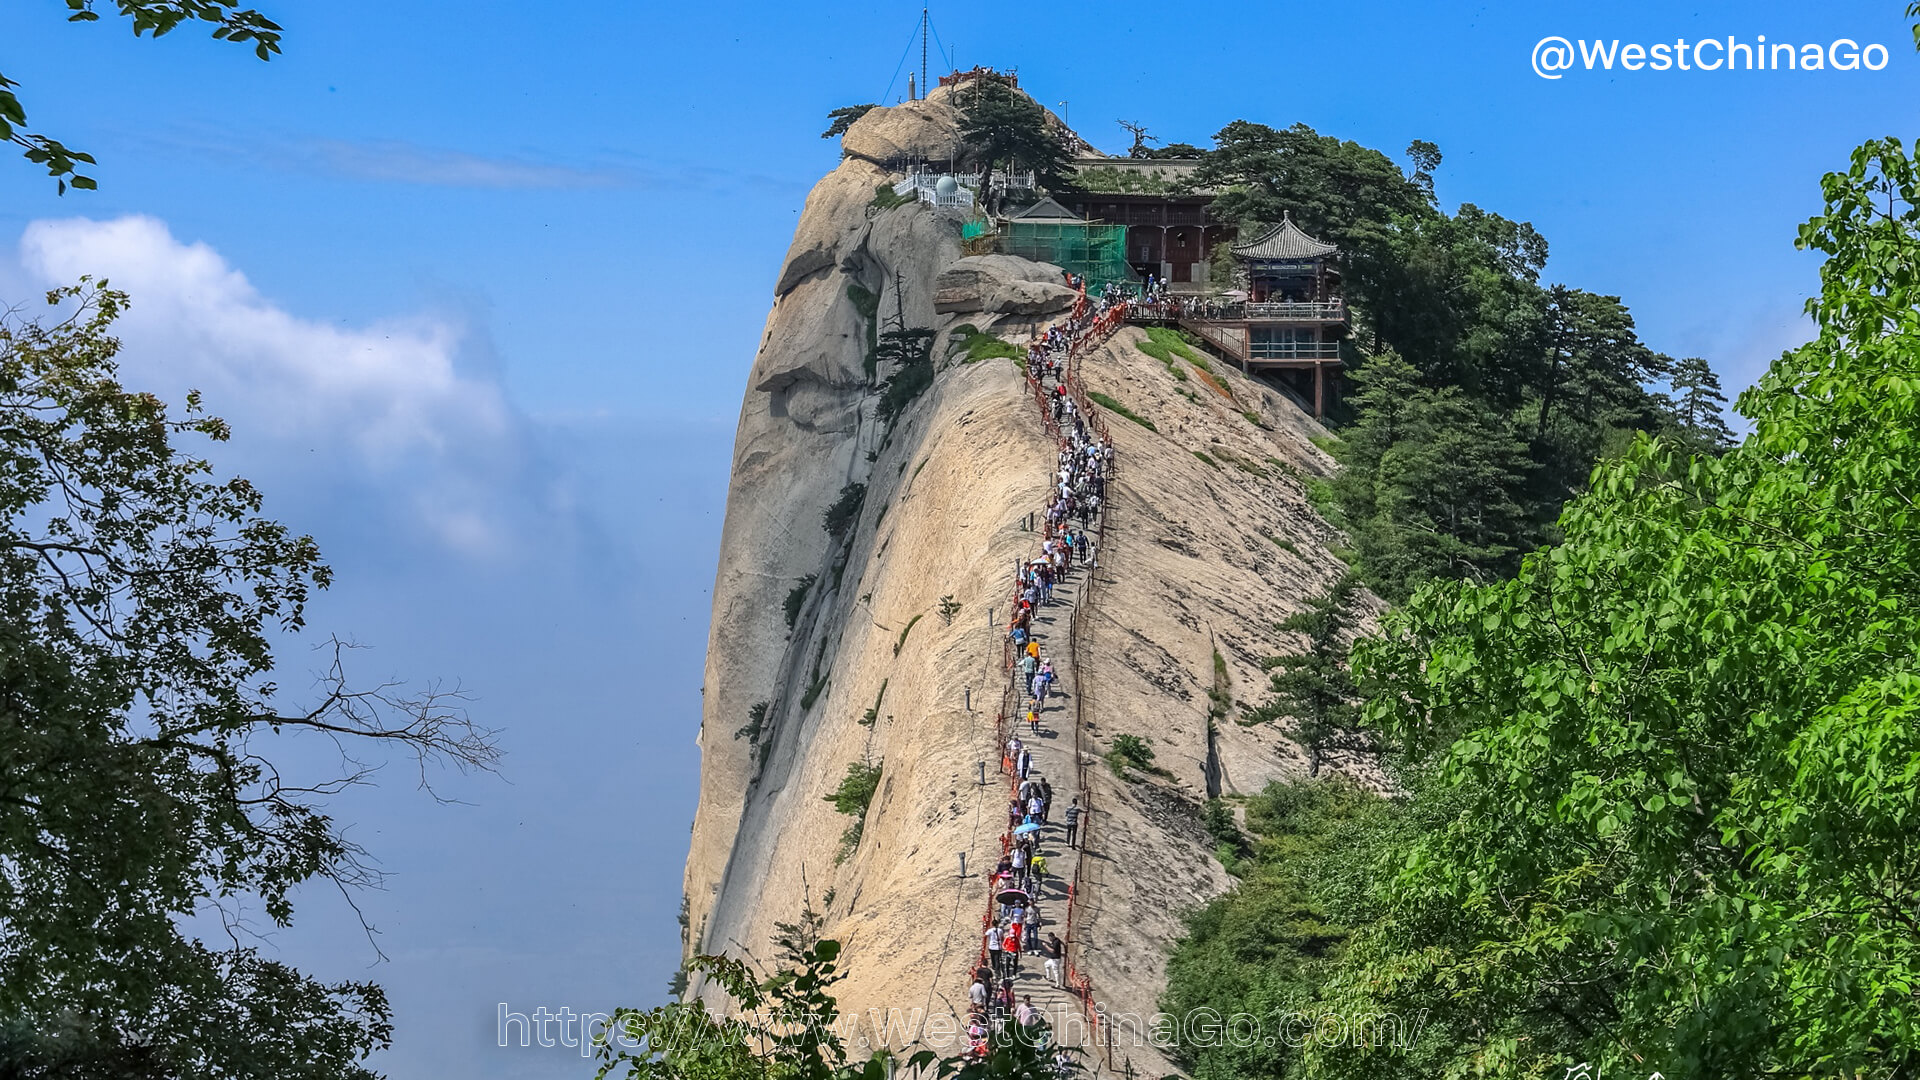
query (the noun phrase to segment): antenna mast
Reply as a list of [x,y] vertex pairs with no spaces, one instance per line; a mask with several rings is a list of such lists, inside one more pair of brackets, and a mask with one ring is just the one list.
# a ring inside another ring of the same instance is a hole
[[922,62],[921,81],[922,93],[925,94],[928,83],[928,39],[929,19],[928,8],[923,5],[922,20]]

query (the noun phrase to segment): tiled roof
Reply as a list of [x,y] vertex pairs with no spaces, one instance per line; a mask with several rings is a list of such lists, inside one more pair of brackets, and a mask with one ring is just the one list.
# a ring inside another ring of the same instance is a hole
[[1264,260],[1290,260],[1311,259],[1329,255],[1337,251],[1336,245],[1312,238],[1298,228],[1291,220],[1290,212],[1283,215],[1282,223],[1269,228],[1250,241],[1232,245],[1231,250],[1234,255],[1245,259]]

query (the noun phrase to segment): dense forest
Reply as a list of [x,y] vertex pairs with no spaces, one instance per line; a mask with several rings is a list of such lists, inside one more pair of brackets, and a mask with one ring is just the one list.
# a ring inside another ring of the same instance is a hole
[[1549,245],[1533,227],[1468,204],[1448,215],[1435,202],[1433,175],[1442,157],[1433,143],[1413,142],[1404,171],[1383,153],[1297,125],[1284,130],[1239,120],[1220,130],[1195,182],[1221,190],[1210,212],[1247,229],[1290,213],[1305,230],[1340,245],[1343,287],[1356,315],[1348,397],[1336,451],[1345,469],[1328,494],[1329,510],[1352,536],[1354,561],[1376,592],[1398,601],[1431,577],[1485,581],[1512,575],[1522,555],[1552,538],[1560,508],[1602,457],[1622,450],[1636,431],[1657,434],[1690,448],[1716,453],[1729,443],[1717,377],[1701,359],[1663,356],[1640,341],[1622,299],[1540,281]]
[[1433,147],[1415,143],[1406,173],[1381,154],[1298,127],[1282,132],[1238,121],[1221,131],[1203,169],[1230,220],[1276,220],[1280,209],[1342,245],[1360,349],[1334,451],[1346,468],[1323,492],[1325,512],[1350,534],[1355,575],[1391,603],[1377,633],[1359,638],[1351,582],[1340,583],[1284,625],[1305,644],[1273,662],[1272,696],[1243,721],[1293,720],[1318,751],[1338,749],[1384,778],[1384,797],[1332,771],[1243,800],[1244,822],[1215,826],[1240,886],[1193,916],[1163,1002],[1170,1014],[1246,1018],[1241,1029],[1183,1025],[1176,1054],[1198,1077],[1677,1076],[1904,1077],[1920,1066],[1920,851],[1910,837],[1920,809],[1920,675],[1915,669],[1916,427],[1920,388],[1920,173],[1897,140],[1873,140],[1820,182],[1826,208],[1800,228],[1799,246],[1824,254],[1813,341],[1782,356],[1737,405],[1752,433],[1732,446],[1714,373],[1698,359],[1673,360],[1642,344],[1620,299],[1539,282],[1547,245],[1531,227],[1467,205],[1447,215],[1432,203]]

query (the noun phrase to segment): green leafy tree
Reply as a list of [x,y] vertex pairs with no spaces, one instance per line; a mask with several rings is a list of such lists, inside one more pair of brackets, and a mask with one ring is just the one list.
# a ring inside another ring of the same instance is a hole
[[1502,411],[1511,411],[1540,380],[1545,295],[1536,282],[1549,253],[1546,240],[1531,226],[1464,203],[1455,214],[1419,213],[1396,220],[1379,243],[1350,254],[1343,283],[1356,308],[1357,333],[1372,351],[1395,350],[1419,368],[1427,385],[1456,387]]
[[1360,713],[1359,693],[1348,666],[1349,647],[1357,622],[1358,580],[1348,573],[1308,600],[1308,607],[1277,624],[1279,631],[1304,636],[1302,650],[1265,659],[1262,665],[1270,671],[1271,700],[1245,712],[1243,723],[1293,721],[1292,737],[1309,751],[1310,775],[1318,775],[1325,750],[1351,743]]
[[[214,478],[212,466],[180,448],[180,439],[226,440],[229,430],[190,394],[181,412],[117,382],[111,326],[126,297],[85,283],[48,294],[64,313],[45,321],[0,321],[0,867],[0,1033],[0,1053],[75,1075],[371,1077],[361,1061],[391,1036],[385,995],[370,982],[319,983],[243,944],[234,922],[239,905],[259,905],[277,927],[291,923],[295,890],[314,881],[349,890],[379,879],[325,809],[324,798],[370,777],[352,758],[380,745],[429,763],[490,768],[498,752],[448,694],[356,689],[346,678],[347,646],[333,642],[315,702],[287,709],[272,679],[274,635],[303,628],[308,595],[332,579],[312,539],[261,516],[262,494],[242,478]],[[275,765],[276,738],[304,732],[336,740],[349,760],[344,777],[298,780]],[[224,916],[233,939],[210,946],[185,932],[182,921],[195,914]]]
[[1388,1049],[1311,1044],[1308,1067],[1333,1076],[1556,1076],[1583,1060],[1599,1075],[1903,1077],[1920,1069],[1920,841],[1912,824],[1920,814],[1920,521],[1909,494],[1920,451],[1920,172],[1896,140],[1860,146],[1847,169],[1822,179],[1826,208],[1801,228],[1800,245],[1824,253],[1820,295],[1808,304],[1819,337],[1782,357],[1739,403],[1754,433],[1722,457],[1643,436],[1595,471],[1590,491],[1566,507],[1563,543],[1529,557],[1512,582],[1428,585],[1389,625],[1389,637],[1356,649],[1356,669],[1385,686],[1368,713],[1432,779],[1414,795],[1447,811],[1378,868],[1386,875],[1375,916],[1358,929],[1322,998],[1344,1011],[1428,1009],[1455,1038],[1440,1061],[1415,1062]]
[[834,109],[828,115],[830,123],[828,129],[822,133],[821,138],[826,139],[841,136],[857,121],[877,105],[868,103]]
[[1272,784],[1248,801],[1246,819],[1253,846],[1245,877],[1232,892],[1201,907],[1187,918],[1186,933],[1170,956],[1161,1009],[1174,1017],[1258,1017],[1268,1038],[1214,1038],[1198,1024],[1178,1025],[1174,1057],[1198,1080],[1249,1080],[1300,1075],[1301,1048],[1280,1029],[1288,1016],[1314,1017],[1319,988],[1339,959],[1350,931],[1334,919],[1333,910],[1350,910],[1346,895],[1365,891],[1372,857],[1394,837],[1395,805],[1366,792],[1348,778],[1332,773],[1314,780]]
[[1434,206],[1433,177],[1443,158],[1435,144],[1417,140],[1408,147],[1406,172],[1384,154],[1298,125],[1285,130],[1237,120],[1219,131],[1195,180],[1219,190],[1210,213],[1246,230],[1290,212],[1304,229],[1340,245],[1341,288],[1354,313],[1354,341],[1362,355],[1396,353],[1416,371],[1402,389],[1419,397],[1394,399],[1419,429],[1412,441],[1380,440],[1368,428],[1367,408],[1381,408],[1391,395],[1375,393],[1346,395],[1337,409],[1351,478],[1336,487],[1370,585],[1398,600],[1425,576],[1476,577],[1512,573],[1519,553],[1550,537],[1561,508],[1601,458],[1619,450],[1635,431],[1668,432],[1678,428],[1667,399],[1649,385],[1666,374],[1670,361],[1638,341],[1631,316],[1619,299],[1539,282],[1549,245],[1534,228],[1466,203],[1451,215]]
[[1429,203],[1434,200],[1433,174],[1443,160],[1443,155],[1436,144],[1423,140],[1414,140],[1407,149],[1408,158],[1413,167],[1408,176],[1412,184],[1425,195]]
[[1419,371],[1394,353],[1371,359],[1354,377],[1361,390],[1353,398],[1359,416],[1334,450],[1344,469],[1330,483],[1338,515],[1353,537],[1358,567],[1370,586],[1390,599],[1403,599],[1421,582],[1435,577],[1485,580],[1512,571],[1519,553],[1539,539],[1539,527],[1525,499],[1531,466],[1525,445],[1507,422],[1480,401],[1454,388],[1433,389],[1422,384]]
[[926,328],[891,329],[880,334],[874,351],[876,370],[883,369],[889,373],[881,383],[875,414],[891,426],[912,402],[932,385],[934,374],[932,352],[936,331]]
[[[230,0],[100,0],[112,5],[120,16],[129,19],[135,36],[149,35],[157,38],[186,23],[211,23],[213,38],[243,44],[251,43],[255,54],[263,61],[280,52],[281,27],[257,11]],[[0,73],[0,138],[21,148],[27,161],[44,166],[56,180],[58,192],[63,195],[69,185],[82,189],[95,189],[98,182],[78,171],[81,165],[97,164],[92,155],[69,148],[55,138],[22,130],[27,122],[25,110],[14,91],[20,86]],[[94,0],[65,0],[71,22],[92,22],[101,19]]]
[[968,81],[957,99],[961,114],[960,136],[970,158],[989,172],[1003,164],[1034,171],[1038,184],[1050,190],[1069,189],[1068,148],[1062,130],[1057,127],[1041,105],[1000,78],[982,77]]
[[878,788],[883,772],[881,762],[850,762],[840,783],[832,793],[824,797],[840,813],[860,817],[865,815]]
[[858,522],[866,494],[866,484],[850,483],[843,487],[832,504],[825,508],[822,515],[823,527],[830,537],[837,541],[845,538]]
[[859,1062],[850,1061],[839,1032],[840,1010],[832,988],[845,979],[839,941],[819,936],[824,920],[808,907],[797,923],[776,924],[775,946],[779,966],[770,974],[759,974],[748,964],[723,955],[698,955],[686,965],[728,1001],[723,1014],[715,1014],[700,1000],[671,1002],[651,1010],[616,1009],[606,1031],[596,1033],[594,1042],[600,1080],[623,1069],[626,1080],[882,1080],[895,1075],[917,1075],[932,1080],[1059,1080],[1041,1046],[1013,1027],[994,1035],[986,1058],[970,1062],[926,1049],[900,1058],[881,1053]]
[[1712,452],[1722,451],[1733,443],[1732,432],[1723,419],[1726,400],[1717,375],[1705,361],[1695,356],[1675,361],[1668,381],[1673,391],[1670,407],[1679,437]]
[[1196,186],[1222,189],[1209,209],[1214,216],[1247,229],[1258,223],[1277,223],[1287,211],[1301,227],[1352,252],[1378,241],[1395,218],[1428,208],[1428,196],[1384,154],[1352,142],[1321,135],[1303,123],[1284,130],[1237,119],[1215,135],[1215,148],[1206,155],[1195,178]]
[[[1653,401],[1645,385],[1667,372],[1671,362],[1639,342],[1632,317],[1618,297],[1604,296],[1562,286],[1549,288],[1546,327],[1547,359],[1537,391],[1535,437],[1545,437],[1555,422],[1568,417],[1585,429],[1626,420],[1647,420],[1645,411]],[[1584,469],[1577,478],[1585,480]]]

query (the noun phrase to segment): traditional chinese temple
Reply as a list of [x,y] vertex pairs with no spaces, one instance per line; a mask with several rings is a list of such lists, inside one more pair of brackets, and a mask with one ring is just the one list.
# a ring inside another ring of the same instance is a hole
[[1192,177],[1200,162],[1179,159],[1083,158],[1073,162],[1082,191],[1063,197],[1067,206],[1086,219],[1126,227],[1125,258],[1137,276],[1169,283],[1178,291],[1197,291],[1208,282],[1210,257],[1216,244],[1234,237],[1233,226],[1209,219],[1206,211],[1216,192],[1193,187]]
[[1307,235],[1286,214],[1281,222],[1230,248],[1246,283],[1245,300],[1190,302],[1169,305],[1161,321],[1173,321],[1197,335],[1248,372],[1271,373],[1280,381],[1309,400],[1316,417],[1326,414],[1330,381],[1341,369],[1339,343],[1350,327],[1349,311],[1341,293],[1336,246]]

